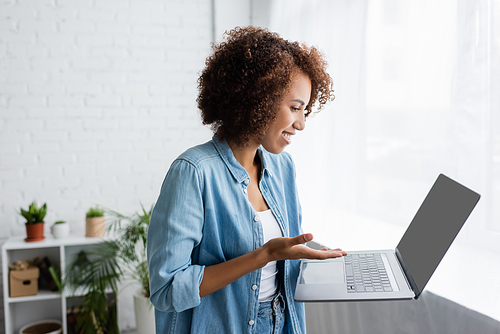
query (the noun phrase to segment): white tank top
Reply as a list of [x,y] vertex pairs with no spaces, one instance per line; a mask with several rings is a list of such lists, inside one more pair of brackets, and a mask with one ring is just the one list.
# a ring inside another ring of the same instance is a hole
[[[272,300],[277,293],[278,283],[276,275],[278,271],[276,261],[272,261],[262,268],[260,289],[259,292],[259,297],[258,301],[261,302]],[[265,210],[267,211],[258,212],[263,231],[264,244],[271,239],[278,237],[282,237],[282,232],[276,219],[271,210]]]

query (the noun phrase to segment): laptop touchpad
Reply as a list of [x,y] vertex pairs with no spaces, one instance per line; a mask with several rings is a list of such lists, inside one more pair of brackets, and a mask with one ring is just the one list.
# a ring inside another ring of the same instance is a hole
[[303,263],[302,268],[302,274],[300,280],[300,284],[327,284],[344,283],[344,262],[341,260],[328,260],[324,261],[320,261],[308,262]]

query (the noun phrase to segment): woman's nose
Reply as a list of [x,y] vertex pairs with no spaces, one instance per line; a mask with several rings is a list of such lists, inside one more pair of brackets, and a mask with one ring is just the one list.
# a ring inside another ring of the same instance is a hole
[[299,113],[298,112],[297,117],[294,123],[294,125],[293,123],[295,129],[301,131],[305,128],[305,117],[304,113]]

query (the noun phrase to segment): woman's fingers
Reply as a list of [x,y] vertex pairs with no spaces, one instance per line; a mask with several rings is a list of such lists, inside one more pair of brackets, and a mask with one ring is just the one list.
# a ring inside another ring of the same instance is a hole
[[319,250],[308,247],[304,244],[312,240],[314,236],[310,233],[306,233],[290,238],[279,238],[271,239],[266,245],[267,248],[272,260],[301,259],[326,259],[340,257],[347,254],[339,248],[332,250],[325,248]]
[[313,239],[313,235],[310,233],[305,233],[307,234],[302,234],[292,238],[289,238],[292,244],[296,244],[296,245],[305,243],[310,241]]
[[326,259],[340,257],[341,257],[347,254],[346,253],[338,249],[334,250],[332,250],[324,248],[320,250],[315,250],[307,247],[308,249],[307,256],[303,257],[305,258],[312,259]]
[[343,251],[341,248],[331,249],[326,248],[326,250],[333,251],[337,252],[343,256],[347,255],[347,252]]
[[[294,238],[292,238],[296,244],[302,244],[310,241],[313,240],[313,236],[311,233],[307,233],[298,236]],[[323,251],[334,252],[328,254],[332,254],[337,255],[334,257],[338,257],[347,255],[347,253],[340,248],[330,249],[326,247],[324,247],[319,251]]]

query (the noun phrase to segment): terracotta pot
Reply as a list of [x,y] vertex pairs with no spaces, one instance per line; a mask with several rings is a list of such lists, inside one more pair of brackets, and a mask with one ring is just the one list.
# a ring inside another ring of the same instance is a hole
[[94,217],[92,218],[86,218],[86,237],[103,237],[105,232],[105,218],[103,217]]
[[40,223],[30,224],[25,224],[26,227],[27,237],[24,241],[31,242],[44,240],[44,222],[38,222]]

